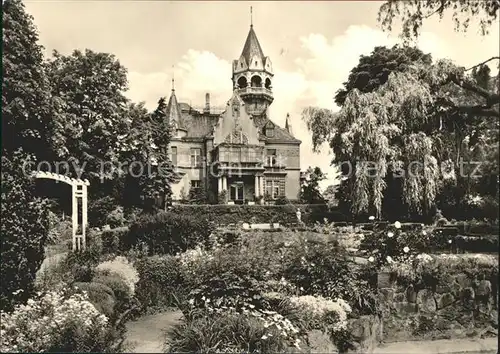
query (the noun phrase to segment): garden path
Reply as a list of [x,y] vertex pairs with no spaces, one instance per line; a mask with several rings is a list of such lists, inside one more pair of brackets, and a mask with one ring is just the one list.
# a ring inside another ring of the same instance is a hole
[[393,353],[424,354],[430,353],[439,354],[465,353],[470,354],[477,354],[498,353],[498,345],[497,338],[486,338],[482,339],[462,339],[444,340],[422,341],[413,341],[399,342],[383,344],[374,350],[373,354],[389,354]]
[[181,312],[177,310],[170,310],[152,315],[146,315],[139,318],[138,320],[127,323],[127,338],[126,343],[132,346],[129,350],[134,353],[164,353],[163,348],[165,340],[165,331],[170,329],[175,324],[179,322],[182,316]]

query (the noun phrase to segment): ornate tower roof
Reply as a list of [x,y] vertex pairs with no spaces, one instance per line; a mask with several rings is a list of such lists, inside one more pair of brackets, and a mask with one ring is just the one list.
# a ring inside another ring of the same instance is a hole
[[170,125],[171,124],[175,124],[176,128],[177,126],[178,128],[181,121],[181,111],[177,98],[175,94],[174,81],[174,79],[172,79],[172,89],[171,93],[167,107],[167,117]]
[[249,67],[253,57],[256,56],[263,62],[266,60],[264,54],[252,25],[251,26],[241,55],[246,61],[246,63]]
[[272,85],[273,75],[272,64],[270,58],[265,56],[256,34],[252,22],[241,54],[238,60],[233,60],[232,76],[233,88],[240,96],[245,103],[247,112],[253,115],[258,115],[264,113],[273,101]]

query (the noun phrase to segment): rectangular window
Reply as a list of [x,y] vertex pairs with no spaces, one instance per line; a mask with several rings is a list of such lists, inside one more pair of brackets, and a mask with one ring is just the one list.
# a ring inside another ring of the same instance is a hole
[[274,128],[272,127],[268,127],[265,129],[265,133],[266,137],[273,138],[274,136]]
[[173,166],[177,166],[177,147],[171,147],[171,150],[170,159],[173,165]]
[[191,167],[199,167],[201,164],[201,149],[199,148],[191,148]]
[[199,180],[192,180],[191,182],[191,186],[193,189],[200,188],[201,186],[201,181]]
[[265,192],[266,198],[272,199],[276,199],[279,197],[284,195],[285,191],[285,183],[284,178],[278,178],[274,179],[266,179],[266,185]]
[[268,166],[272,166],[276,165],[276,159],[277,153],[276,149],[267,149],[266,152],[267,155],[266,160],[266,165]]

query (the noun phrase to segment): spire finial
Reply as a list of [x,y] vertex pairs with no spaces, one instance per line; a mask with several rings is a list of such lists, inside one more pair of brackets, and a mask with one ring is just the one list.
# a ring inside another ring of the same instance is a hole
[[250,15],[251,23],[251,27],[253,27],[253,18],[252,5],[250,8]]
[[174,65],[172,65],[172,91],[175,91],[175,76]]

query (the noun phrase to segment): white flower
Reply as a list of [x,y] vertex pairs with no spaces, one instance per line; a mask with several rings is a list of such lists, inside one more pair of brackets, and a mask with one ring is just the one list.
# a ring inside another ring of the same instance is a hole
[[405,246],[403,249],[404,252],[407,253],[410,251],[409,247]]
[[401,227],[401,223],[398,221],[397,220],[394,224],[394,226],[396,229],[400,229]]
[[372,221],[375,220],[375,216],[370,216],[368,219]]
[[266,335],[264,335],[260,338],[264,340],[268,338]]
[[392,263],[393,261],[392,257],[388,256],[387,255],[386,259],[388,263]]
[[369,262],[374,262],[374,260],[375,260],[373,256],[370,256],[368,259]]
[[388,232],[387,236],[390,238],[392,238],[394,236],[393,232]]
[[425,230],[423,230],[422,233],[424,235],[426,235],[427,234]]
[[451,244],[452,242],[451,238],[449,241],[448,239],[448,243]]

